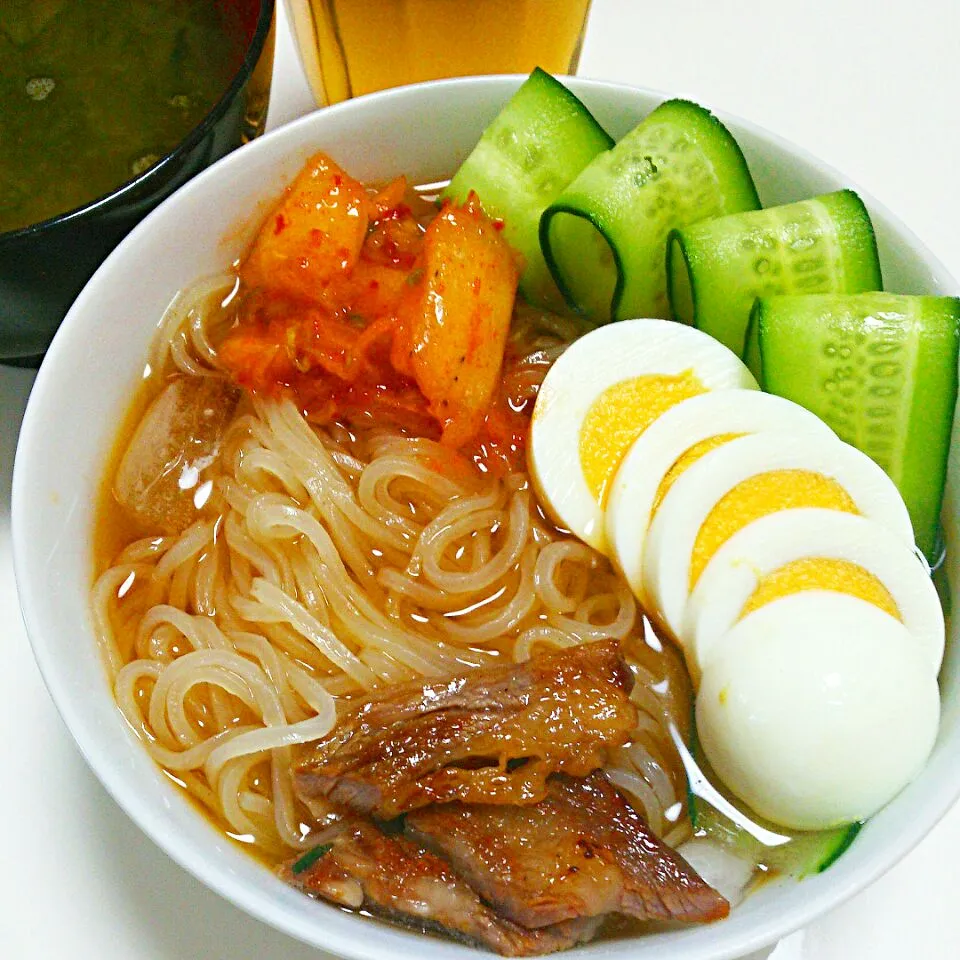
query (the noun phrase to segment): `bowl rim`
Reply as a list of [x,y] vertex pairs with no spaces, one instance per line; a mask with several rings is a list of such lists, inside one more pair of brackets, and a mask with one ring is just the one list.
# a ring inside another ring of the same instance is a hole
[[[36,410],[54,365],[44,363],[40,370],[24,418],[13,475],[12,536],[15,572],[24,620],[33,652],[44,681],[79,750],[113,799],[164,853],[215,892],[254,917],[302,941],[357,960],[378,960],[375,946],[365,946],[361,934],[343,938],[331,931],[322,932],[328,940],[321,943],[316,927],[266,904],[242,879],[204,858],[201,851],[169,841],[169,832],[159,818],[130,799],[109,766],[93,761],[89,743],[80,739],[69,694],[38,628],[36,613],[44,603],[25,576],[30,530],[23,518],[30,496],[20,452],[26,436],[43,428]],[[813,877],[804,882],[808,896],[791,907],[789,918],[759,919],[749,931],[740,931],[734,940],[718,929],[719,947],[707,953],[692,953],[680,946],[678,952],[684,960],[702,956],[714,960],[730,960],[763,947],[805,925],[863,890],[914,848],[960,797],[960,765],[952,765],[942,776],[940,789],[922,795],[910,820],[856,873],[822,886]],[[424,82],[377,92],[313,111],[275,130],[208,167],[147,216],[106,259],[90,282],[129,244],[137,243],[141,232],[149,230],[151,218],[176,196],[202,190],[208,178],[221,176],[220,166],[246,161],[240,159],[286,137],[297,143],[299,129],[313,126],[321,116],[352,110],[357,103],[384,103],[428,89],[455,96],[458,88],[492,84],[517,87],[526,74],[505,74]],[[768,129],[699,99],[721,119],[803,161],[815,170],[839,180],[859,194],[874,215],[879,214],[900,240],[916,253],[939,286],[957,289],[960,285],[917,235],[870,193],[830,164]],[[576,93],[604,90],[617,94],[642,94],[658,102],[671,97],[670,93],[638,85],[572,77],[562,78]],[[578,956],[622,956],[620,949],[610,954],[611,942],[605,941],[578,949]],[[65,342],[76,307],[71,307],[48,352],[59,356],[59,342]],[[475,950],[450,942],[436,956],[465,958],[478,955]],[[409,946],[395,943],[397,957],[420,960],[422,937]]]
[[259,0],[259,9],[254,32],[246,46],[244,57],[225,90],[200,121],[167,153],[143,172],[119,184],[110,191],[71,209],[36,222],[7,231],[0,231],[0,247],[17,242],[27,237],[46,233],[86,216],[123,203],[132,194],[192,150],[223,117],[244,85],[248,82],[259,61],[273,26],[276,0]]

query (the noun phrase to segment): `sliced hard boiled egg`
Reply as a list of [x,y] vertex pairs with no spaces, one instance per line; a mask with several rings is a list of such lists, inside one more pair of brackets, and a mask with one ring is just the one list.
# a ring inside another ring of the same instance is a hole
[[756,519],[781,510],[804,507],[818,507],[860,514],[879,522],[912,548],[913,534],[908,512],[894,483],[872,459],[841,440],[819,436],[762,432],[729,441],[701,457],[679,476],[659,505],[648,530],[643,559],[643,588],[661,625],[680,640],[687,599],[708,561],[734,533]]
[[939,672],[944,648],[944,619],[940,601],[924,561],[899,538],[879,524],[862,516],[829,509],[806,508],[785,510],[770,514],[743,527],[721,546],[707,564],[689,598],[680,636],[693,674],[705,669],[719,642],[738,620],[780,597],[809,590],[829,590],[852,595],[869,602],[902,622],[923,654],[933,677]]
[[680,323],[656,319],[637,319],[612,323],[592,331],[573,343],[559,358],[543,380],[533,412],[528,447],[529,468],[540,497],[556,521],[596,549],[606,552],[604,510],[613,477],[627,449],[660,415],[679,402],[708,391],[735,388],[758,389],[755,380],[738,357],[709,335]]
[[939,692],[926,652],[919,648],[905,626],[873,604],[855,597],[829,591],[806,591],[778,599],[750,613],[720,640],[704,671],[696,702],[697,729],[706,757],[727,788],[762,816],[784,827],[806,830],[823,829],[867,818],[891,800],[922,769],[935,740],[939,719]]
[[637,597],[644,603],[642,568],[643,547],[651,517],[658,504],[680,474],[702,456],[724,443],[740,436],[770,430],[835,438],[833,431],[818,417],[796,403],[771,394],[740,390],[719,390],[686,399],[667,410],[638,437],[624,457],[610,487],[606,513],[606,535],[612,556]]

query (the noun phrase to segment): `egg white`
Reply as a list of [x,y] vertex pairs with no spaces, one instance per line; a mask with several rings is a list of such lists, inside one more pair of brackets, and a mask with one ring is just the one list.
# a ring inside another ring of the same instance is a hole
[[693,675],[706,668],[719,640],[736,624],[743,608],[763,577],[793,561],[810,557],[834,558],[856,564],[874,576],[888,590],[900,613],[900,618],[924,656],[933,677],[939,672],[944,649],[945,629],[942,607],[925,562],[899,538],[871,519],[840,511],[818,508],[800,508],[780,511],[755,520],[734,534],[709,560],[688,600],[680,637]]
[[819,417],[792,401],[771,394],[740,390],[718,390],[682,401],[662,414],[634,443],[621,463],[612,484],[606,510],[606,535],[612,557],[641,604],[646,602],[643,586],[643,548],[658,491],[665,476],[677,460],[698,443],[724,434],[750,434],[770,430],[835,438],[835,434]]
[[705,668],[696,701],[697,731],[707,759],[726,786],[757,813],[782,826],[805,830],[823,829],[869,817],[889,801],[920,772],[933,746],[939,722],[939,691],[926,655],[899,621],[865,600],[830,591],[808,591],[780,598],[750,613],[722,638]]
[[692,327],[662,319],[636,319],[617,322],[595,329],[574,342],[554,363],[540,388],[532,417],[528,449],[528,465],[539,497],[556,522],[599,551],[607,552],[603,509],[587,485],[580,456],[580,430],[592,405],[606,390],[623,381],[650,375],[676,376],[691,370],[707,390],[738,388],[758,389],[756,382],[740,359],[715,339]]
[[699,530],[717,503],[733,488],[756,474],[784,470],[804,470],[831,478],[848,493],[859,513],[883,525],[912,549],[914,541],[909,513],[894,483],[875,462],[854,447],[839,440],[810,435],[790,435],[773,432],[762,432],[732,440],[702,457],[681,474],[665,496],[648,529],[643,558],[643,589],[662,625],[679,640],[689,593],[689,577],[692,554]]

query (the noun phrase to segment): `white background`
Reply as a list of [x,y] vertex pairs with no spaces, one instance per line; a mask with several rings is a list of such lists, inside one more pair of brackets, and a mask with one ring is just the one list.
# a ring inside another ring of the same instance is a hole
[[[960,276],[960,176],[960,84],[957,0],[832,0],[763,0],[595,0],[579,74],[655,87],[739,114],[807,147],[884,202],[924,239],[955,276]],[[9,484],[17,429],[32,379],[30,373],[0,367],[0,764],[0,960],[195,960],[322,960],[323,956],[245,916],[167,860],[113,803],[87,769],[54,710],[33,663],[17,607],[9,548]],[[952,960],[960,955],[960,882],[952,865],[960,859],[960,808],[956,808],[908,858],[865,893],[776,947],[769,960],[899,960],[908,953],[924,960]],[[281,13],[270,127],[279,125],[312,108]]]

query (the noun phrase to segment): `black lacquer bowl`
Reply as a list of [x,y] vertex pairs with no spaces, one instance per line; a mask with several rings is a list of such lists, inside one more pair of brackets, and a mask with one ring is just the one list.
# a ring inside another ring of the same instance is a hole
[[273,27],[275,0],[233,0],[250,8],[243,12],[249,40],[243,62],[224,94],[202,121],[174,149],[143,174],[123,184],[109,194],[59,216],[0,235],[0,362],[31,365],[38,362],[79,291],[114,247],[151,210],[204,168],[263,131],[273,60]]

